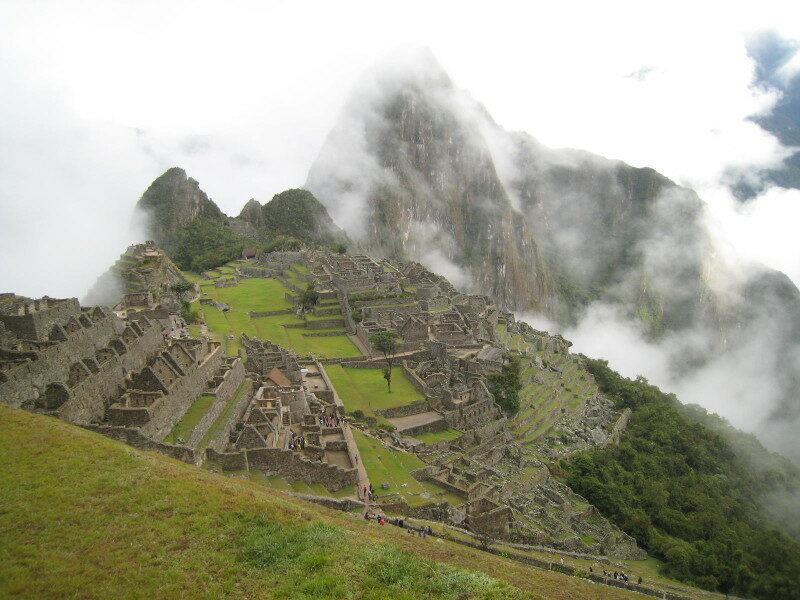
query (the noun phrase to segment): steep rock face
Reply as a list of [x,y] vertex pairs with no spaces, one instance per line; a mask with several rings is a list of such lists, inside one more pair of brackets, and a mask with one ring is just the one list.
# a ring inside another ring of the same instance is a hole
[[[470,97],[456,88],[431,56],[423,55],[404,68],[386,64],[366,79],[349,100],[310,171],[306,186],[320,199],[336,221],[370,253],[415,259],[464,288],[492,295],[505,309],[542,312],[565,327],[578,323],[590,305],[601,302],[640,324],[649,339],[664,341],[676,377],[728,359],[736,377],[747,371],[770,383],[768,398],[763,400],[761,432],[769,431],[785,415],[792,415],[791,427],[799,423],[800,339],[800,307],[792,296],[798,291],[788,280],[777,286],[777,274],[756,265],[726,264],[716,252],[705,226],[705,207],[694,191],[681,187],[650,168],[637,168],[582,151],[548,149],[526,134],[505,131]],[[787,447],[784,439],[772,446],[795,456],[798,452]]]
[[712,294],[705,280],[704,272],[713,253],[711,243],[703,226],[703,204],[692,190],[681,187],[650,168],[635,168],[619,161],[610,160],[581,151],[547,149],[525,133],[509,135],[513,168],[505,181],[511,194],[515,196],[547,258],[557,284],[557,297],[551,315],[563,322],[574,322],[586,304],[597,299],[622,305],[645,322],[650,333],[654,335],[704,324],[719,328],[715,305],[707,300]]
[[502,306],[545,309],[551,292],[546,267],[523,215],[514,210],[494,166],[488,146],[448,105],[456,92],[445,74],[436,72],[409,75],[373,96],[371,105],[363,110],[360,99],[348,108],[341,125],[333,131],[309,175],[306,186],[325,204],[339,223],[371,253],[418,260],[450,277],[456,285],[491,294]]
[[575,324],[588,303],[599,300],[621,306],[644,322],[650,336],[693,327],[720,328],[720,317],[706,278],[713,252],[702,222],[703,205],[696,194],[648,168],[638,168],[580,151],[548,149],[526,134],[507,132],[497,125],[480,105],[454,86],[432,57],[424,55],[412,69],[377,73],[355,93],[311,169],[306,183],[342,226],[372,253],[419,260],[463,286],[491,295],[503,306],[516,311],[537,310],[563,324]]
[[197,218],[204,218],[221,222],[227,219],[213,201],[201,190],[197,181],[188,177],[184,169],[173,167],[154,180],[137,203],[137,207],[148,215],[149,236],[161,247],[169,253],[173,253],[176,248],[178,230],[187,225]]

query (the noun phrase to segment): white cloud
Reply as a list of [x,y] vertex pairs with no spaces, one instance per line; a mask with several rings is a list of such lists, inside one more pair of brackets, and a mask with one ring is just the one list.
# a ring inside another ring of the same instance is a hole
[[[401,44],[428,45],[457,84],[483,103],[503,128],[527,131],[547,145],[577,147],[639,166],[651,166],[679,182],[696,186],[711,208],[710,221],[720,252],[731,265],[744,258],[766,262],[800,281],[800,243],[793,233],[800,203],[795,191],[771,190],[748,206],[738,207],[718,184],[727,168],[775,165],[788,151],[746,118],[769,109],[777,96],[750,87],[754,65],[745,52],[746,35],[769,27],[787,38],[800,39],[800,10],[787,2],[732,3],[675,1],[654,15],[652,5],[639,2],[486,3],[409,1],[400,6],[370,2],[142,1],[9,1],[0,5],[0,289],[35,295],[83,295],[93,280],[138,233],[128,227],[134,203],[152,179],[171,165],[183,166],[227,214],[236,214],[250,196],[263,202],[282,189],[301,185],[354,82],[379,56]],[[640,372],[659,382],[667,366],[651,348],[638,344],[636,329],[622,323],[615,333],[607,328],[618,321],[597,309],[579,329],[569,333],[585,351],[607,357],[626,374]],[[711,371],[705,390],[719,388],[724,371]],[[428,264],[447,270],[447,258],[433,253]],[[796,73],[797,57],[783,74]],[[358,214],[343,214],[336,218],[354,220]]]

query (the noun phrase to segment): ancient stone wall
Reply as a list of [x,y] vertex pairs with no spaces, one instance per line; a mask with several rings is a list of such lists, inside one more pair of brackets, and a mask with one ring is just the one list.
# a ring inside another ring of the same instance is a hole
[[[95,311],[88,327],[85,319],[74,323],[81,323],[69,333],[60,328],[62,341],[44,346],[39,350],[37,359],[20,364],[6,373],[7,381],[0,384],[0,397],[13,406],[31,408],[38,407],[58,411],[58,416],[66,420],[81,424],[102,418],[107,402],[119,393],[129,373],[142,368],[159,349],[164,340],[161,325],[142,320],[143,325],[135,331],[115,316]],[[57,406],[47,403],[46,396],[48,387],[57,384],[69,389],[69,398]],[[92,371],[80,366],[81,362],[92,358]],[[124,328],[128,333],[128,343],[119,337]]]
[[290,309],[285,309],[269,311],[251,311],[248,313],[250,318],[266,317],[270,316],[274,316],[288,314],[293,314],[293,309],[289,308]]
[[226,453],[220,452],[210,447],[206,451],[206,459],[219,465],[224,471],[232,471],[247,470],[248,468],[246,452],[238,452]]
[[185,446],[173,445],[154,441],[142,435],[139,430],[126,427],[119,427],[104,425],[88,424],[82,426],[87,429],[132,446],[141,450],[157,452],[190,464],[198,465],[202,463],[203,454]]
[[41,341],[47,340],[51,330],[55,324],[63,324],[71,317],[78,317],[81,312],[79,303],[76,298],[64,299],[55,299],[43,298],[30,302],[26,302],[20,306],[22,314],[6,314],[0,313],[0,322],[3,322],[7,330],[13,332],[18,338]]
[[346,326],[343,318],[336,318],[313,320],[307,320],[304,326],[311,330],[318,329],[329,329],[338,328],[342,329]]
[[626,428],[629,420],[632,413],[630,408],[626,408],[621,415],[613,427],[610,436],[611,441],[618,445],[620,437]]
[[160,441],[171,432],[173,428],[200,394],[206,391],[207,383],[221,366],[225,351],[219,346],[215,346],[198,367],[176,380],[169,389],[169,393],[164,398],[160,409],[142,429],[142,433],[153,440]]
[[231,396],[236,393],[239,386],[244,380],[244,361],[239,358],[234,358],[229,369],[225,372],[223,382],[218,386],[214,392],[216,398],[214,403],[198,423],[193,432],[191,437],[188,441],[188,445],[192,447],[197,447],[199,443],[205,435],[210,427],[221,413]]
[[404,417],[430,411],[431,409],[427,400],[419,400],[406,405],[376,410],[375,413],[386,418],[393,418]]
[[277,448],[261,448],[244,451],[250,469],[256,469],[277,474],[295,480],[302,480],[309,484],[322,483],[329,491],[335,491],[350,485],[356,485],[358,481],[357,469],[345,469],[322,462],[305,459],[298,453]]

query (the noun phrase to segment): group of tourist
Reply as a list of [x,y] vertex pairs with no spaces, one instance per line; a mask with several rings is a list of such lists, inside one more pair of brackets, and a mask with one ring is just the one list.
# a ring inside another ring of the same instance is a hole
[[339,416],[335,415],[320,415],[319,422],[320,426],[325,427],[331,428],[339,426]]
[[[613,579],[619,581],[628,582],[629,578],[624,572],[620,572],[616,571],[612,573],[613,572],[607,572],[603,569],[603,576],[607,578]],[[641,585],[642,581],[642,577],[638,577],[638,584]]]
[[364,513],[365,520],[376,520],[380,525],[384,525],[387,523],[400,527],[402,529],[406,529],[411,536],[415,534],[420,537],[425,538],[430,535],[433,535],[433,529],[429,526],[424,526],[416,528],[411,525],[406,523],[403,518],[398,518],[388,519],[383,515],[373,516],[368,508]]
[[363,488],[364,497],[366,501],[373,502],[377,501],[377,495],[371,482],[369,485],[364,485]]
[[289,447],[290,450],[301,450],[305,449],[306,443],[305,437],[301,435],[299,436],[295,435],[290,429],[289,434],[290,434]]
[[420,537],[424,538],[428,536],[433,534],[432,528],[428,526],[424,526],[419,528],[415,528],[410,526],[406,527],[410,535],[414,535],[415,533]]

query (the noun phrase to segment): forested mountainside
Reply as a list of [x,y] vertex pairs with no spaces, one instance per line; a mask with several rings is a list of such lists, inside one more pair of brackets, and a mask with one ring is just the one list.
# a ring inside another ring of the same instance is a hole
[[300,189],[287,190],[275,195],[271,201],[263,205],[252,199],[246,203],[238,217],[227,217],[201,189],[197,181],[189,177],[182,168],[173,167],[153,181],[137,203],[137,209],[145,213],[147,220],[147,234],[183,269],[197,272],[216,267],[239,257],[245,247],[275,250],[294,250],[302,246],[344,249],[350,242],[345,233],[335,225],[325,209],[309,191]]
[[[759,444],[698,407],[686,407],[645,380],[628,380],[611,370],[605,361],[591,360],[586,363],[602,390],[615,400],[617,407],[631,409],[633,413],[619,445],[598,448],[563,463],[570,485],[652,553],[665,561],[667,574],[681,580],[741,596],[767,599],[800,597],[796,584],[800,577],[800,545],[795,521],[800,499],[800,468],[778,455],[769,453]],[[782,515],[774,519],[775,509]]]

